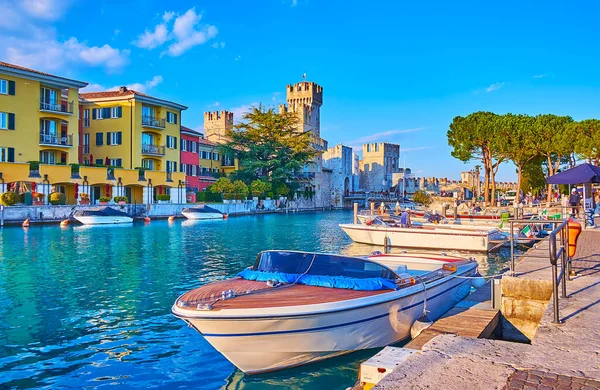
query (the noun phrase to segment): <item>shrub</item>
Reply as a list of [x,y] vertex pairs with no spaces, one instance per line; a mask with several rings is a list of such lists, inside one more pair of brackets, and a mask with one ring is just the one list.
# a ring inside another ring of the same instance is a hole
[[221,194],[219,193],[208,193],[207,200],[208,201],[219,203],[222,202],[223,198]]
[[170,200],[170,195],[168,194],[159,194],[157,197],[158,200],[161,201],[166,201]]
[[425,191],[419,190],[414,193],[412,200],[416,203],[421,204],[426,206],[430,204],[432,201],[431,197]]
[[49,195],[49,203],[53,205],[65,205],[66,203],[66,195],[58,192],[54,192]]
[[206,191],[200,191],[196,193],[196,201],[199,202],[207,202],[208,200],[207,201],[208,196],[210,193]]
[[269,198],[273,199],[274,197],[274,193],[270,191],[271,192],[268,192],[264,195],[268,198]]
[[4,205],[5,206],[12,206],[19,202],[19,196],[16,192],[10,191],[6,192],[5,192],[0,195],[0,204]]
[[43,201],[45,195],[42,193],[37,192],[33,192],[32,194],[32,198],[36,201]]
[[232,182],[228,178],[222,177],[217,180],[212,184],[208,187],[208,190],[213,193],[218,193],[220,194],[225,193],[234,192],[234,186]]
[[99,202],[106,203],[110,201],[110,197],[106,196],[102,196],[99,198]]
[[80,193],[79,196],[80,200],[89,201],[90,199],[89,194],[85,193]]
[[290,189],[285,183],[281,183],[277,185],[275,189],[275,193],[281,196],[288,196],[290,193]]
[[128,202],[128,198],[125,196],[116,196],[113,198],[114,202],[118,203],[119,202]]
[[253,196],[257,197],[261,195],[266,192],[271,190],[271,184],[267,182],[265,182],[257,179],[253,181],[252,182],[250,186],[250,191]]
[[248,194],[248,187],[244,182],[240,180],[237,180],[232,183],[232,191],[227,191],[237,195],[238,196],[234,199],[244,199]]

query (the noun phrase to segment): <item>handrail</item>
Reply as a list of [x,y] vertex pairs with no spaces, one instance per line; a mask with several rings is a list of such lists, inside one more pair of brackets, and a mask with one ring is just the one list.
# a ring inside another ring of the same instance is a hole
[[[563,220],[510,220],[510,235],[511,255],[510,270],[512,275],[515,276],[514,235],[514,224],[523,224],[536,225],[553,224],[553,230],[549,233],[547,238],[549,243],[549,258],[552,269],[552,280],[553,296],[554,318],[553,323],[557,324],[561,324],[559,309],[558,285],[561,284],[561,298],[567,298],[566,283],[570,279],[571,263],[571,259],[568,253],[569,221],[568,218]],[[561,271],[558,274],[558,264],[560,258]],[[540,237],[536,240],[543,240]]]

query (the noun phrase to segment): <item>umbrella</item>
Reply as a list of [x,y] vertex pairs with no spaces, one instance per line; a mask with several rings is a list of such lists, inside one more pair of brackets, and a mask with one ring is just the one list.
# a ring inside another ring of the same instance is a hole
[[110,161],[108,157],[106,157],[105,160],[105,164],[106,166],[110,165]]
[[160,194],[162,194],[162,187],[158,187],[159,193]]
[[94,164],[93,156],[94,155],[90,154],[90,166],[93,166]]
[[36,188],[36,183],[34,182],[32,182],[31,188],[31,192],[35,192]]
[[109,196],[110,192],[110,185],[108,184],[106,184],[105,191],[106,192],[106,196]]
[[585,163],[577,166],[549,177],[547,180],[547,184],[575,184],[600,183],[600,167]]
[[77,183],[75,183],[75,193],[74,198],[76,199],[78,198],[79,184]]

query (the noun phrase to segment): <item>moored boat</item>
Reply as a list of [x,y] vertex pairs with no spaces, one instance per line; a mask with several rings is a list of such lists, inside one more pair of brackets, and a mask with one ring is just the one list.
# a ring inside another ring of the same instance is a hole
[[463,277],[475,275],[477,265],[474,260],[439,256],[377,255],[370,257],[359,257],[288,251],[267,251],[259,254],[254,266],[241,272],[238,277],[208,284],[179,296],[172,308],[172,313],[185,321],[203,335],[207,341],[243,372],[251,374],[279,370],[313,362],[363,349],[381,347],[409,338],[411,325],[422,315],[425,302],[429,317],[436,320],[470,292],[470,280]]
[[200,205],[195,207],[189,208],[184,208],[181,213],[188,219],[193,220],[216,219],[224,219],[224,214],[218,210],[205,205]]
[[94,207],[92,208],[88,208],[76,211],[73,215],[74,218],[83,224],[87,225],[102,224],[117,224],[132,223],[133,219],[126,213],[109,207]]

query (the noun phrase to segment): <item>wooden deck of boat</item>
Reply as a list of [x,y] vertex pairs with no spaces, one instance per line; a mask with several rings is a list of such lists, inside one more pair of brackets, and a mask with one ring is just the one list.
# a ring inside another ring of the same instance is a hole
[[477,290],[462,301],[440,318],[430,327],[425,330],[417,337],[404,346],[407,348],[420,350],[423,345],[438,335],[443,334],[453,334],[461,336],[479,338],[489,338],[493,336],[494,332],[497,327],[500,320],[500,311],[491,307],[491,289],[489,283]]
[[[334,302],[366,297],[390,292],[392,290],[362,291],[344,289],[320,287],[301,285],[290,285],[273,288],[268,286],[266,282],[249,281],[239,278],[235,278],[209,284],[190,291],[178,299],[186,304],[190,310],[195,310],[198,304],[211,302],[220,297],[223,291],[233,290],[236,294],[235,298],[218,301],[212,306],[212,310],[229,309],[239,309],[294,306]],[[250,291],[250,294],[245,294]]]

